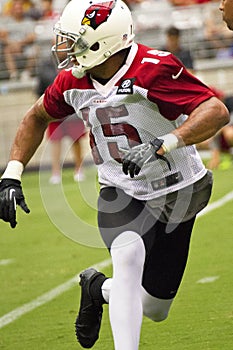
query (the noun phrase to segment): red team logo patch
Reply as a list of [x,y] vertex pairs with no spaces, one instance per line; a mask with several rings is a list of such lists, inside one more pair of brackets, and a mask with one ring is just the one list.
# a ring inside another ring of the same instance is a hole
[[116,1],[110,1],[102,3],[96,4],[91,5],[86,11],[81,23],[82,25],[86,24],[94,29],[98,28],[102,23],[106,22],[111,13],[113,8],[114,8],[115,2]]

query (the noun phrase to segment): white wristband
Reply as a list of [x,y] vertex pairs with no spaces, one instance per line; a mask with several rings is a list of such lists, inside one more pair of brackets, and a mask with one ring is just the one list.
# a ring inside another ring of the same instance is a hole
[[167,134],[160,137],[158,138],[164,141],[161,147],[162,147],[166,154],[172,150],[177,148],[178,144],[178,139],[174,134],[170,133],[171,134]]
[[23,172],[24,168],[23,164],[19,161],[15,160],[10,160],[7,166],[7,167],[4,172],[1,178],[2,179],[15,179],[21,181],[21,176]]

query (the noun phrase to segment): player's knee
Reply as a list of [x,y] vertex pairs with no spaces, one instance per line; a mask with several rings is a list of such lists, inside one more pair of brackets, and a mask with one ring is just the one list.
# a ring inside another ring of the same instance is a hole
[[117,261],[119,265],[127,266],[128,269],[131,265],[135,265],[134,266],[138,264],[140,267],[143,263],[144,265],[145,257],[145,249],[144,244],[140,236],[136,233],[132,231],[125,231],[114,240],[112,245],[111,248],[111,253],[113,260]]
[[173,301],[173,299],[169,299],[169,300],[157,298],[150,295],[144,290],[142,291],[143,311],[144,315],[149,318],[155,322],[160,322],[165,320],[168,316],[171,305]]
[[146,313],[144,310],[144,315],[150,319],[155,322],[161,322],[165,320],[168,316],[169,310],[157,309],[155,310],[148,310]]

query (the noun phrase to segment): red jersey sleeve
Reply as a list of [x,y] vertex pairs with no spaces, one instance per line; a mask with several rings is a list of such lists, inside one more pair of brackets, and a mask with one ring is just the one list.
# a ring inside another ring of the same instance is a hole
[[153,65],[148,63],[146,66],[147,71],[146,75],[148,78],[147,86],[148,92],[148,99],[156,103],[162,115],[169,120],[175,120],[179,115],[184,114],[188,115],[201,103],[215,95],[213,91],[193,75],[189,73],[179,60],[171,54],[162,58],[160,64],[154,66],[156,70],[155,74],[152,73]]
[[66,103],[65,99],[64,98],[64,93],[67,89],[66,85],[67,83],[67,79],[66,75],[70,73],[62,70],[55,79],[53,83],[46,89],[44,97],[44,106],[48,114],[53,117],[57,119],[60,119],[72,114],[76,113],[72,106]]

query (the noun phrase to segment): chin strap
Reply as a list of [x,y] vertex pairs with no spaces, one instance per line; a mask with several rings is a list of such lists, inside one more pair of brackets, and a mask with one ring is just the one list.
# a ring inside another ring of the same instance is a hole
[[72,75],[78,79],[80,79],[86,75],[86,72],[84,67],[80,65],[78,66],[74,65],[72,68]]

